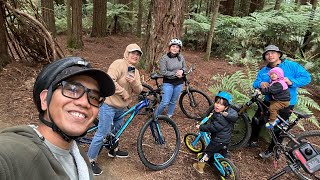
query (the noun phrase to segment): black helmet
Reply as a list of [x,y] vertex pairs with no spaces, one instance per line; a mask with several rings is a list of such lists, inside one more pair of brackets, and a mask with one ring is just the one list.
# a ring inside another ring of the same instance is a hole
[[[62,59],[55,61],[47,65],[39,74],[35,82],[33,90],[33,99],[36,106],[39,112],[42,113],[43,111],[41,108],[40,94],[43,90],[52,88],[63,80],[75,75],[82,74],[88,75],[94,79],[98,82],[100,88],[100,92],[102,97],[106,97],[111,95],[115,93],[115,88],[112,78],[104,72],[100,70],[92,68],[92,66],[85,60],[79,57],[67,57]],[[48,104],[51,99],[52,92],[49,92],[47,98]]]

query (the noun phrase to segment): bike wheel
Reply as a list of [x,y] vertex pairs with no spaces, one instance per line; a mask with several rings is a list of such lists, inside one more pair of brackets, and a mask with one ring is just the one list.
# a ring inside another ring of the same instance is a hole
[[203,117],[206,112],[212,103],[212,102],[209,96],[203,92],[199,90],[194,89],[190,89],[190,93],[188,95],[187,91],[183,91],[180,96],[179,101],[179,105],[181,110],[188,118],[193,119],[199,118]]
[[231,142],[229,146],[229,150],[232,150],[237,149],[243,147],[247,144],[249,140],[251,135],[252,129],[249,119],[249,118],[246,113],[241,113],[243,114],[239,115],[238,119],[234,125],[234,128],[232,134]]
[[226,158],[222,158],[218,160],[219,162],[222,166],[225,172],[225,175],[224,176],[220,175],[220,179],[223,180],[236,180],[240,179],[240,175],[236,166],[235,165],[230,159]]
[[178,154],[180,146],[180,134],[178,129],[175,123],[171,119],[166,116],[160,115],[157,120],[150,118],[144,125],[141,129],[138,137],[137,144],[137,149],[139,157],[143,164],[147,167],[152,170],[161,170],[166,168],[172,164],[175,160]]
[[[302,133],[295,138],[299,141],[297,142],[309,142],[319,153],[320,151],[320,131],[318,130],[314,130],[316,131],[307,131]],[[318,171],[313,174],[308,174],[308,173],[304,171],[304,170],[301,166],[295,170],[294,173],[299,179],[303,180],[307,180],[320,179],[320,171]],[[287,144],[291,147],[294,147],[296,144],[292,140]]]
[[187,148],[193,153],[199,153],[203,151],[205,147],[205,143],[203,139],[201,137],[200,139],[195,145],[195,146],[191,144],[196,140],[196,139],[198,135],[199,134],[191,133],[187,133],[184,137],[184,142]]

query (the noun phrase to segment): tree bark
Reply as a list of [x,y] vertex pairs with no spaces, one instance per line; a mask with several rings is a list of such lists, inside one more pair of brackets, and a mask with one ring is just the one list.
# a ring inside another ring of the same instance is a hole
[[71,6],[72,10],[72,15],[71,32],[71,36],[69,37],[68,46],[68,47],[76,49],[80,49],[83,47],[82,34],[82,1],[74,0],[72,0]]
[[106,17],[107,9],[107,2],[104,0],[93,0],[93,23],[92,28],[91,37],[104,37],[106,36],[107,24],[107,15]]
[[138,8],[137,12],[138,10],[137,18],[136,35],[140,38],[141,36],[142,26],[143,10],[143,0],[138,0]]
[[7,36],[6,33],[5,18],[4,20],[5,15],[4,8],[2,4],[0,2],[0,43],[0,69],[1,71],[3,67],[11,62],[11,57],[9,55],[8,48],[8,44],[6,36]]
[[215,0],[215,2],[213,6],[213,10],[211,22],[210,32],[209,32],[207,45],[205,57],[204,59],[207,61],[209,61],[211,53],[211,49],[214,35],[214,31],[216,23],[216,20],[218,16],[219,10],[220,0]]
[[57,5],[64,5],[65,4],[64,0],[53,0],[55,1]]
[[241,16],[248,16],[250,12],[250,8],[251,0],[241,0],[241,8],[242,12],[241,10]]
[[[223,15],[228,15],[232,16],[234,15],[235,3],[238,1],[234,0],[226,0],[224,1],[220,1],[220,13],[225,14]],[[215,8],[212,5],[210,6],[213,8]],[[212,14],[211,12],[210,14]]]
[[250,13],[255,12],[257,10],[263,10],[265,2],[265,0],[251,0],[250,11]]
[[53,36],[56,36],[55,17],[54,19],[54,5],[53,0],[41,0],[41,5],[42,15],[44,22],[46,26],[49,31],[50,32],[51,32]]
[[146,63],[147,71],[150,72],[155,70],[158,66],[158,62],[160,58],[166,51],[168,47],[168,42],[173,38],[181,38],[182,33],[183,15],[183,4],[184,0],[169,0],[165,1],[161,0],[155,0],[151,3],[153,3],[152,10],[153,14],[151,24],[151,29],[150,37],[146,41],[146,47],[148,47],[146,54],[146,59],[148,60]]
[[275,3],[274,10],[280,10],[280,6],[282,2],[282,0],[276,0]]

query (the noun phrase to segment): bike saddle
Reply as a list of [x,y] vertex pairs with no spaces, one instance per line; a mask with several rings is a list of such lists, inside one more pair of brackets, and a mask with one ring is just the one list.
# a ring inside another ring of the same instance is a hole
[[150,78],[156,80],[154,79],[163,78],[163,76],[157,73],[152,73],[150,76]]
[[292,112],[299,118],[309,118],[313,115],[309,114],[305,114],[294,111]]

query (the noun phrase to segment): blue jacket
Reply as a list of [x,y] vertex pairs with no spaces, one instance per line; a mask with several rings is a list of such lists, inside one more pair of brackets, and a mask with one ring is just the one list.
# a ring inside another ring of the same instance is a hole
[[[298,88],[306,85],[310,83],[311,81],[311,77],[309,72],[304,69],[304,67],[297,63],[292,61],[287,60],[289,59],[285,59],[277,66],[280,67],[284,72],[284,77],[287,77],[293,84],[289,87],[291,99],[290,100],[290,105],[296,105],[297,103]],[[272,68],[268,66],[264,66],[258,73],[256,79],[253,83],[253,86],[255,89],[260,87],[261,82],[266,82],[270,83],[270,79],[268,75],[268,73]],[[264,100],[269,101],[270,100],[270,96],[266,96]]]

